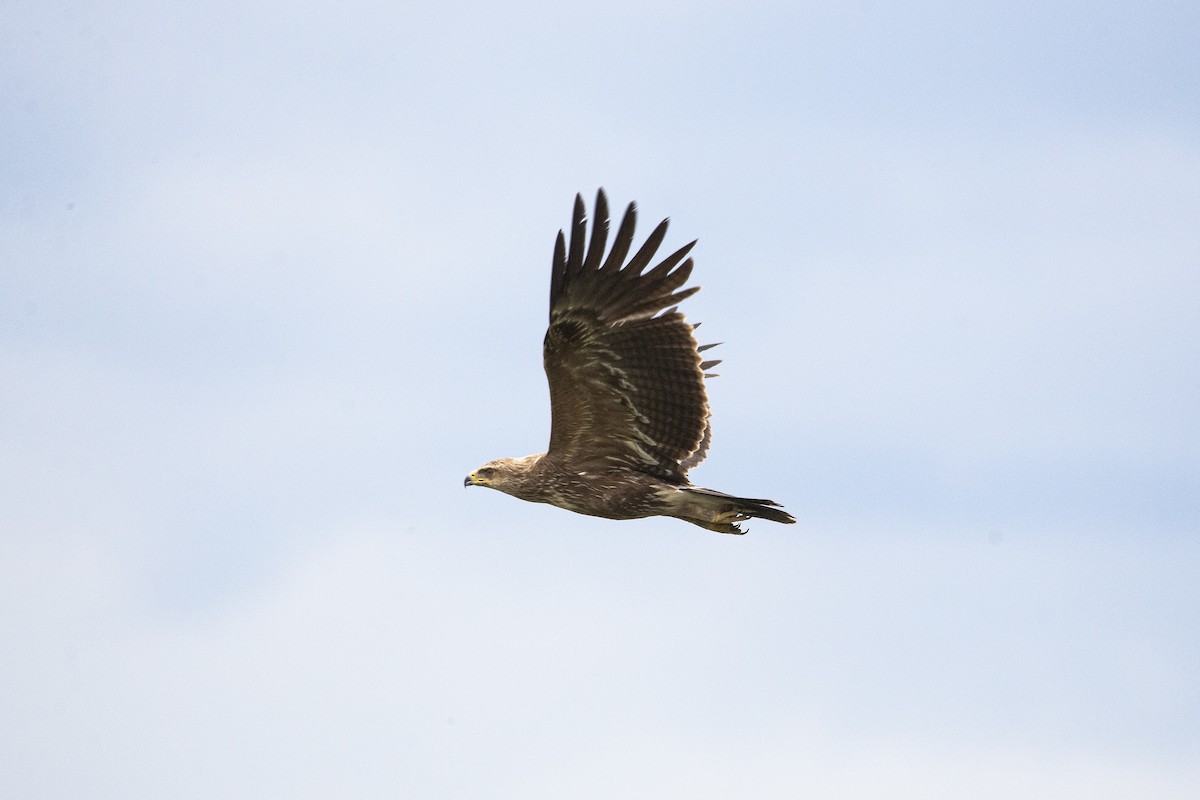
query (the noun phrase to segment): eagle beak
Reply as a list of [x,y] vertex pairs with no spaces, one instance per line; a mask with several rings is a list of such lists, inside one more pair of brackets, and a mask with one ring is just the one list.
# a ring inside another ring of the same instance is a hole
[[463,483],[464,487],[468,487],[473,485],[477,485],[476,476],[474,472],[472,472],[465,478]]

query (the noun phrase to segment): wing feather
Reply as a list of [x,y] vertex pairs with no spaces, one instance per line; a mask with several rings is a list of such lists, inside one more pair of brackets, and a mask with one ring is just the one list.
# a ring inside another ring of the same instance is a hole
[[663,219],[655,228],[638,251],[621,270],[630,271],[636,274],[640,274],[650,262],[664,238],[669,224],[669,219]]
[[551,394],[552,432],[546,457],[574,469],[600,466],[629,468],[684,483],[688,469],[704,458],[710,438],[708,404],[704,384],[704,364],[690,323],[673,307],[700,287],[681,288],[691,274],[693,263],[687,256],[696,242],[687,244],[647,271],[667,232],[668,220],[661,222],[629,261],[623,263],[633,243],[637,208],[630,203],[610,251],[604,258],[608,232],[607,197],[599,190],[591,236],[587,237],[585,207],[577,195],[568,246],[561,231],[554,250],[551,285],[550,322],[544,342],[544,362]]
[[[619,270],[624,262],[634,239],[637,216],[636,204],[630,203],[627,208],[614,240],[613,246],[602,268],[605,271]],[[603,195],[602,191],[598,193],[598,197]]]
[[597,198],[592,233],[583,269],[588,272],[593,272],[599,268],[604,249],[609,227],[607,200],[602,192]]

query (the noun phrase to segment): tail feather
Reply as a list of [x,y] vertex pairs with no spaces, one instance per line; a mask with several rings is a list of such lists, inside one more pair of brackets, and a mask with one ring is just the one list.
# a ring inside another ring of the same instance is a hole
[[744,530],[736,523],[752,518],[760,518],[784,524],[793,524],[796,520],[776,502],[765,499],[744,498],[700,487],[682,487],[681,494],[683,499],[673,516],[713,531],[732,534],[745,534]]

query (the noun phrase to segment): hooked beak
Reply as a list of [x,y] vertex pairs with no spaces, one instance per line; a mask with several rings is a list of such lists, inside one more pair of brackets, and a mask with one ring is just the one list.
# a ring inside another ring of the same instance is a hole
[[470,487],[468,486],[478,485],[475,472],[472,472],[465,478],[463,483],[464,487]]

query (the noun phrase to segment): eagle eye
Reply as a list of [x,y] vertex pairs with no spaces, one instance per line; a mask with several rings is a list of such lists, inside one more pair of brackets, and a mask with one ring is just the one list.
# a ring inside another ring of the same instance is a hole
[[478,470],[478,476],[485,478],[491,478],[494,472],[494,469],[490,467],[483,467]]

